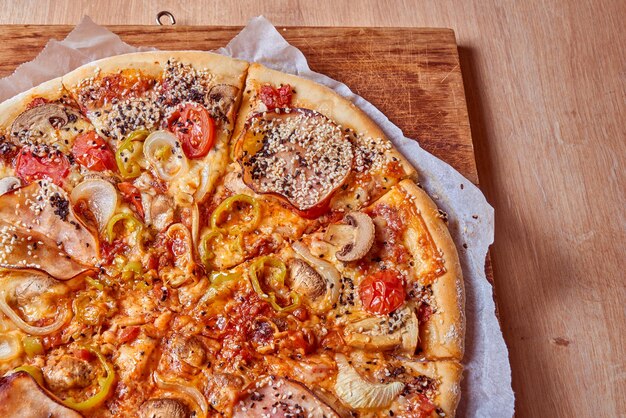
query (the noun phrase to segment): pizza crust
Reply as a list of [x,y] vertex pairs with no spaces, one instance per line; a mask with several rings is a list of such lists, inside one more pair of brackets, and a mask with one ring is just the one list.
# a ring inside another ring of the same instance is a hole
[[152,52],[145,52],[125,54],[106,58],[85,64],[62,77],[63,84],[70,91],[77,86],[84,80],[100,74],[109,74],[124,70],[133,69],[140,70],[144,75],[156,77],[161,74],[168,60],[173,59],[189,64],[196,70],[207,70],[215,75],[216,84],[221,83],[231,84],[242,87],[248,66],[248,62],[209,52],[195,51],[156,51]]
[[12,98],[8,99],[0,104],[0,129],[6,134],[10,134],[9,130],[13,122],[26,108],[29,103],[35,98],[41,97],[50,101],[55,101],[60,99],[66,92],[62,83],[62,78],[59,77],[43,83],[24,92],[17,95]]
[[438,391],[437,395],[433,401],[438,406],[450,417],[454,417],[461,395],[461,390],[460,386],[462,378],[463,369],[462,365],[455,361],[423,362],[408,361],[404,364],[412,369],[416,372],[436,380],[439,382]]
[[423,350],[423,355],[429,359],[449,359],[462,360],[464,352],[465,320],[464,308],[465,304],[464,286],[460,264],[456,247],[446,224],[439,215],[439,210],[427,193],[410,180],[404,180],[398,184],[398,187],[411,197],[412,201],[420,212],[437,247],[443,254],[446,272],[435,280],[432,286],[433,294],[437,309],[426,324],[420,324],[420,345]]

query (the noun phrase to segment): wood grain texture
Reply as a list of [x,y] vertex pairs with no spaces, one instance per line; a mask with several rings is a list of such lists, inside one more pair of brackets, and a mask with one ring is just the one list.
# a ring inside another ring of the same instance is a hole
[[[263,14],[278,25],[451,27],[456,32],[481,186],[496,209],[496,241],[492,249],[497,294],[503,328],[510,352],[518,417],[626,416],[626,311],[626,275],[620,263],[626,255],[626,178],[626,31],[622,28],[626,17],[626,2],[619,0],[542,0],[396,1],[364,0],[357,3],[348,0],[227,2],[219,1],[126,1],[20,0],[3,2],[0,23],[76,24],[85,13],[101,24],[152,24],[158,10],[172,10],[181,24],[206,25],[243,25],[252,16]],[[36,39],[15,51],[32,57],[45,41]],[[388,112],[375,98],[367,98]]]

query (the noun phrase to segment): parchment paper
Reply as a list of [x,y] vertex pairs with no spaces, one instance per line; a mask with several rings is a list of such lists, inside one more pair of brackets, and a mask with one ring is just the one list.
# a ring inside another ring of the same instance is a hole
[[[322,74],[311,71],[303,54],[284,39],[269,21],[262,17],[250,19],[249,24],[227,45],[216,52],[250,61],[256,61],[275,69],[305,77],[325,85],[351,100],[370,116],[417,169],[422,184],[440,208],[448,212],[451,231],[460,255],[466,290],[467,337],[464,364],[466,369],[462,389],[462,398],[458,413],[458,417],[512,417],[514,410],[514,395],[512,390],[508,352],[496,316],[491,286],[485,276],[484,266],[486,254],[494,234],[494,212],[478,188],[447,164],[420,148],[418,143],[405,137],[400,129],[371,104],[351,91],[347,86]],[[0,102],[41,83],[62,75],[90,61],[110,56],[151,49],[133,47],[121,41],[119,37],[85,17],[63,41],[51,40],[35,59],[18,67],[13,75],[0,80]]]

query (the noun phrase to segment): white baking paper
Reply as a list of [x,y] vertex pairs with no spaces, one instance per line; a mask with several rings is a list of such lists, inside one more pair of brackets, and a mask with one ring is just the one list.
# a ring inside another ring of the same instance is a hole
[[[403,132],[370,103],[352,92],[347,86],[324,75],[311,71],[303,54],[284,39],[271,23],[261,16],[250,20],[249,24],[227,45],[216,52],[249,61],[256,61],[274,69],[298,75],[326,85],[355,103],[373,119],[419,172],[421,183],[442,210],[448,213],[451,232],[459,251],[465,282],[467,327],[465,365],[466,370],[462,388],[462,398],[458,413],[458,417],[487,418],[512,417],[514,410],[514,396],[511,385],[511,375],[507,349],[496,317],[491,285],[485,278],[485,256],[494,236],[494,210],[486,201],[481,191],[449,165],[420,148],[416,141],[404,137]],[[85,63],[105,57],[150,49],[133,47],[125,43],[116,35],[85,17],[63,41],[51,40],[34,60],[21,66],[10,76],[0,80],[0,102],[41,83],[62,75]]]

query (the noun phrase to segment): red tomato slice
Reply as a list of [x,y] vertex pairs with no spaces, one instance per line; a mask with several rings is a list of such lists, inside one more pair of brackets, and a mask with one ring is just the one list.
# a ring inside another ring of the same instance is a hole
[[288,107],[291,105],[292,95],[292,87],[288,84],[286,84],[281,86],[277,89],[269,85],[265,85],[261,87],[260,92],[260,98],[262,102],[266,105],[268,109],[272,110],[276,108]]
[[402,281],[399,273],[391,270],[384,270],[367,277],[361,284],[359,288],[359,295],[366,310],[371,313],[378,314],[387,314],[395,310],[401,306],[405,299],[405,293]]
[[208,112],[203,106],[195,104],[189,104],[184,107],[179,116],[175,114],[171,117],[170,128],[181,142],[184,153],[189,158],[193,159],[205,157],[213,146],[215,141],[215,122]]
[[113,153],[106,142],[94,131],[90,131],[77,137],[72,148],[72,153],[77,161],[82,165],[90,170],[99,171],[107,170],[117,171],[117,164]]
[[132,204],[135,209],[137,213],[141,218],[143,220],[145,216],[141,195],[139,189],[129,182],[122,182],[118,184],[118,188],[123,197],[128,203]]
[[16,160],[15,165],[16,174],[23,180],[28,183],[44,178],[48,178],[56,184],[61,185],[64,178],[69,174],[70,168],[70,164],[68,159],[64,154],[59,151],[49,151],[48,154],[41,156],[28,149],[22,149],[19,153]]

